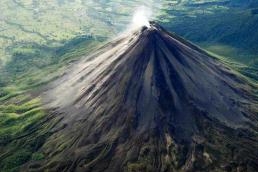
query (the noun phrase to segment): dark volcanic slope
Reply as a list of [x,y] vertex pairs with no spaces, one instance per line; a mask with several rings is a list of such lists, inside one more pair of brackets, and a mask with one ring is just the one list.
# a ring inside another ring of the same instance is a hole
[[103,47],[90,57],[82,60],[72,66],[66,74],[52,84],[43,96],[47,103],[47,108],[54,108],[62,117],[53,134],[42,149],[46,157],[46,161],[32,162],[25,167],[29,170],[78,171],[163,171],[198,171],[235,170],[251,171],[258,168],[257,117],[257,100],[254,96],[253,87],[244,79],[197,47],[170,33],[153,23],[150,28],[143,28],[139,31],[122,36]]

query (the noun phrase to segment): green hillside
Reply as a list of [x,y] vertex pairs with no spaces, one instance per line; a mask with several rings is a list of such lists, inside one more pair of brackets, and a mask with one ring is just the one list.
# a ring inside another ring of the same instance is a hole
[[57,77],[62,75],[64,71],[64,66],[68,65],[73,61],[87,54],[98,46],[100,41],[78,38],[59,48],[48,52],[47,62],[41,59],[47,56],[43,56],[40,58],[35,58],[31,52],[23,52],[22,59],[17,59],[8,64],[5,70],[1,71],[1,76],[0,81],[1,85],[0,92],[0,161],[0,171],[17,171],[19,166],[31,159],[39,160],[45,157],[41,153],[37,153],[37,151],[41,146],[46,138],[52,134],[50,130],[54,125],[53,121],[50,123],[48,118],[46,118],[46,114],[50,113],[43,110],[41,99],[37,96],[40,89],[46,84]]

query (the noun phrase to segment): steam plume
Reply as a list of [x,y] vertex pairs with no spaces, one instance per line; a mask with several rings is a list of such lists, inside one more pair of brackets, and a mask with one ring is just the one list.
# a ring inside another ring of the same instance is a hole
[[142,7],[138,7],[135,11],[133,15],[131,26],[131,27],[129,28],[134,29],[144,26],[150,27],[150,25],[149,21],[151,18],[152,14],[151,9],[144,7],[146,6],[140,6]]

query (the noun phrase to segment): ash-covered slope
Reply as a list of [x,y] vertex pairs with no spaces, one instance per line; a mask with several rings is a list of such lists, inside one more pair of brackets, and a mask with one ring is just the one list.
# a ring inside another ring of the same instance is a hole
[[46,107],[55,110],[61,118],[51,136],[42,148],[47,159],[39,162],[32,162],[26,166],[26,170],[81,171],[170,171],[197,171],[236,170],[251,171],[258,167],[257,118],[257,99],[254,95],[252,86],[246,80],[200,49],[177,36],[169,33],[153,22],[150,27],[123,36],[105,45],[90,57],[83,59],[72,65],[65,75],[54,82],[42,96],[46,102]]

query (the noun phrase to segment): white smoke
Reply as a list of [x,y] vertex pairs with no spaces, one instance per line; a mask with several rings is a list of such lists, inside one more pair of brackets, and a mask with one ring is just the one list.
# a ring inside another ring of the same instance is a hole
[[150,27],[150,23],[149,22],[152,16],[152,12],[151,9],[148,8],[144,6],[140,6],[142,7],[138,7],[135,11],[133,15],[132,21],[131,23],[131,27],[129,28],[134,29],[136,29],[141,27],[144,26]]

